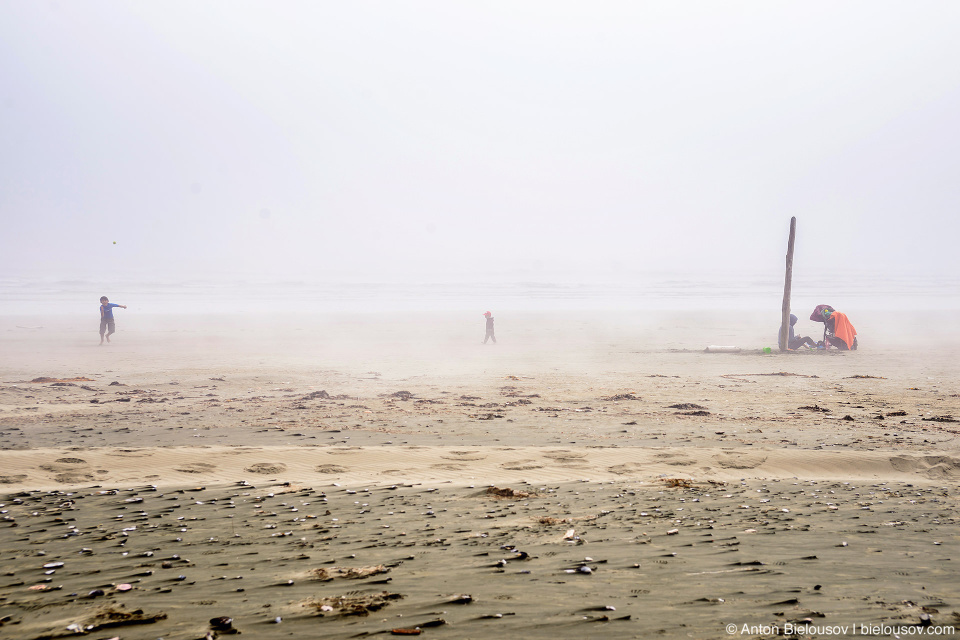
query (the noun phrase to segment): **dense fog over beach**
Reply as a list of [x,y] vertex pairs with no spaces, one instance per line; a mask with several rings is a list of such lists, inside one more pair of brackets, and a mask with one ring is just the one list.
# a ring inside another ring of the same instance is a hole
[[476,3],[142,2],[0,3],[0,214],[0,273],[32,281],[85,279],[106,290],[131,278],[141,282],[439,282],[590,282],[656,280],[649,273],[667,272],[690,278],[781,277],[788,218],[798,216],[797,274],[856,285],[856,278],[944,277],[956,271],[960,159],[959,7],[949,1],[910,6],[882,3],[604,3],[601,7],[575,2]]

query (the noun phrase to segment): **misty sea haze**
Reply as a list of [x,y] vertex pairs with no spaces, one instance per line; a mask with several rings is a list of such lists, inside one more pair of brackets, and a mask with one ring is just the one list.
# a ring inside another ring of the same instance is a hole
[[[71,315],[89,313],[102,294],[141,313],[161,314],[226,313],[250,314],[352,312],[392,312],[481,309],[533,311],[650,310],[768,310],[778,314],[782,303],[783,278],[752,274],[726,275],[661,273],[653,275],[624,276],[587,282],[570,279],[483,282],[430,280],[330,282],[301,280],[279,281],[249,279],[144,281],[118,278],[112,282],[47,278],[0,278],[0,316]],[[960,283],[955,276],[904,276],[893,279],[860,273],[839,282],[824,276],[793,277],[792,310],[803,318],[816,304],[825,303],[847,310],[929,310],[946,311],[960,309]]]

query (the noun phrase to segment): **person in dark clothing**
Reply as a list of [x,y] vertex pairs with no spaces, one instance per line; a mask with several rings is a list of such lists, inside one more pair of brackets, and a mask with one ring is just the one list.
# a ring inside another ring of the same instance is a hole
[[797,323],[798,319],[794,314],[790,314],[790,321],[788,341],[788,348],[791,350],[797,350],[804,346],[807,346],[811,348],[817,348],[817,343],[812,338],[803,336],[796,336],[794,330],[794,325]]
[[811,314],[810,319],[817,322],[823,322],[825,326],[823,343],[825,348],[835,347],[840,350],[858,350],[858,344],[857,333],[846,314],[836,311],[831,305],[818,305]]
[[483,314],[486,319],[485,334],[483,344],[487,343],[488,339],[492,339],[493,343],[496,344],[497,342],[494,332],[494,319],[490,311],[488,311]]

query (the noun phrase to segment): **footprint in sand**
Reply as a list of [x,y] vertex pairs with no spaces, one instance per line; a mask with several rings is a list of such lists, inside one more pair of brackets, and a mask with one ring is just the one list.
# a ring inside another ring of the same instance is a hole
[[87,465],[86,461],[78,458],[60,458],[51,464],[45,464],[39,465],[40,469],[56,474],[61,474],[68,476],[75,473],[78,477],[92,479],[92,476],[87,475],[84,471],[79,470],[76,465]]
[[287,469],[286,465],[282,463],[273,463],[259,462],[261,463],[256,463],[245,469],[248,473],[269,474],[281,473]]
[[16,484],[22,482],[27,478],[27,474],[17,474],[15,475],[0,475],[0,484]]
[[479,461],[483,460],[487,457],[478,453],[480,452],[461,452],[453,451],[451,456],[444,455],[439,457],[446,460],[467,461]]
[[431,468],[449,471],[460,471],[466,468],[466,465],[462,464],[454,463],[437,463],[429,465]]
[[240,447],[231,448],[231,449],[225,452],[229,455],[240,455],[246,453],[257,452],[262,450],[257,447],[244,447],[240,446]]
[[640,470],[643,465],[641,463],[633,462],[624,463],[606,468],[608,472],[618,475],[626,475]]
[[544,457],[553,458],[585,458],[586,454],[563,449],[559,449],[554,451],[550,451],[543,454]]
[[323,464],[325,465],[320,465],[315,468],[315,472],[327,474],[338,474],[347,472],[349,470],[347,468],[339,465],[331,464]]
[[655,456],[655,457],[665,464],[672,466],[687,466],[696,464],[696,461],[688,457],[684,457],[680,454],[662,453]]
[[218,468],[214,465],[209,463],[198,462],[196,463],[188,463],[174,468],[174,470],[183,473],[188,473],[195,474],[211,472]]
[[544,468],[541,464],[536,464],[537,461],[530,459],[528,460],[518,460],[504,463],[500,465],[502,469],[517,471],[524,471]]
[[725,452],[714,456],[714,459],[721,468],[730,469],[752,469],[761,465],[767,460],[767,456],[759,454]]
[[93,475],[85,473],[60,473],[54,476],[55,481],[59,483],[70,484],[80,483],[92,481],[96,480]]
[[548,459],[556,463],[566,466],[571,466],[580,463],[584,463],[586,460],[586,455],[584,454],[572,452],[564,450],[549,452],[543,454],[543,457]]

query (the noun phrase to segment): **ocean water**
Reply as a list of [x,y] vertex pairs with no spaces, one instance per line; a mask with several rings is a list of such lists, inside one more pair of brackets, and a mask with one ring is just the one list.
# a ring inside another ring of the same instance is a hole
[[[32,316],[93,314],[102,294],[139,312],[154,314],[250,314],[454,311],[464,310],[568,311],[762,310],[779,315],[783,296],[783,275],[739,274],[688,274],[661,272],[608,279],[582,279],[463,281],[435,279],[383,281],[259,280],[253,277],[212,281],[200,279],[141,280],[121,277],[106,281],[44,277],[0,277],[0,316]],[[817,304],[826,303],[845,311],[868,310],[873,311],[960,310],[960,277],[903,276],[895,278],[849,273],[844,281],[816,274],[795,277],[792,286],[792,311],[804,320]]]

